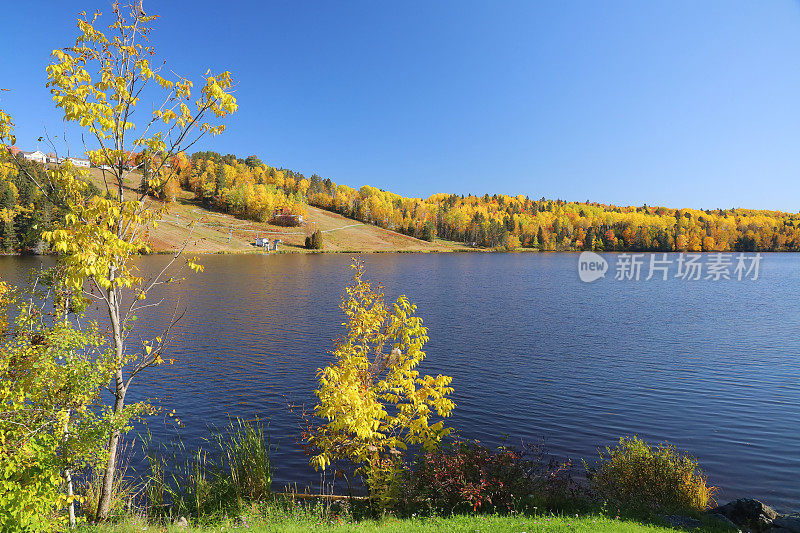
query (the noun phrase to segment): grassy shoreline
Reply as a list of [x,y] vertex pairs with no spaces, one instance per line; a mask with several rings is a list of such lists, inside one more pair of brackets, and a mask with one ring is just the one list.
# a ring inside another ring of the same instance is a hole
[[[604,532],[659,532],[676,531],[670,527],[597,515],[577,516],[559,516],[555,515],[521,516],[483,515],[479,516],[458,515],[453,517],[411,518],[405,519],[387,518],[383,520],[367,520],[363,521],[335,520],[326,522],[308,517],[276,517],[268,521],[240,519],[228,520],[213,526],[190,526],[191,531],[206,532],[237,531],[264,532],[324,531],[339,532],[428,532],[432,533],[489,531],[494,532],[579,532],[583,531]],[[163,526],[133,519],[116,524],[84,527],[84,531],[99,533],[131,533],[150,530],[167,531],[183,531],[187,529],[175,525]],[[710,525],[700,530],[712,532],[723,530]]]
[[[206,443],[210,446],[182,459],[163,445],[153,448],[147,440],[145,447],[150,471],[133,481],[123,477],[112,503],[111,521],[100,524],[85,524],[80,528],[88,533],[122,533],[144,531],[182,531],[188,525],[192,531],[247,531],[270,532],[287,531],[448,532],[452,531],[547,532],[587,531],[658,532],[675,530],[661,514],[677,517],[676,523],[691,524],[696,532],[730,531],[716,516],[705,512],[713,501],[696,504],[674,501],[669,482],[655,494],[648,494],[658,483],[648,477],[672,478],[670,471],[689,466],[677,455],[666,457],[672,448],[654,448],[637,439],[620,440],[616,464],[636,462],[638,486],[627,487],[639,495],[627,494],[617,503],[573,480],[562,468],[538,459],[530,461],[510,448],[487,449],[475,444],[454,446],[426,458],[426,462],[415,461],[414,469],[398,475],[404,493],[389,501],[369,496],[300,492],[287,487],[285,492],[272,491],[271,441],[259,420],[254,423],[236,420]],[[469,501],[463,493],[452,500],[450,473],[443,476],[439,466],[451,465],[467,484],[479,478],[485,481],[482,499]],[[91,496],[83,503],[84,515],[91,522],[96,502]],[[436,473],[436,478],[413,477],[422,471]],[[593,473],[600,482],[607,470]],[[463,460],[474,467],[456,466]],[[427,480],[423,488],[414,479]],[[653,471],[654,461],[663,467]],[[652,506],[652,496],[660,503]],[[617,472],[625,478],[631,473]],[[490,465],[502,465],[500,471]],[[685,485],[688,478],[679,476]]]
[[[224,531],[277,532],[325,531],[340,533],[355,532],[443,532],[508,532],[521,533],[544,532],[625,532],[632,533],[677,531],[662,518],[656,515],[649,517],[610,516],[599,512],[578,513],[492,514],[457,514],[449,516],[425,516],[369,518],[357,519],[347,514],[330,514],[324,507],[297,505],[289,506],[277,505],[275,501],[251,506],[249,510],[236,516],[224,516],[196,521],[188,519],[188,530],[207,533]],[[153,521],[137,516],[129,516],[99,525],[86,524],[78,529],[87,533],[131,533],[143,531],[187,531],[187,527],[176,520]],[[731,530],[712,516],[704,515],[698,517],[701,525],[693,529],[698,532],[719,533]]]

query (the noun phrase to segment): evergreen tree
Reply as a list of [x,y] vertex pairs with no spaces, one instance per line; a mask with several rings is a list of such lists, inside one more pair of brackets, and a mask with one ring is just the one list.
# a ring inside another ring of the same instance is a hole
[[249,155],[245,160],[245,165],[251,168],[258,167],[260,167],[262,164],[261,160],[255,155]]
[[434,242],[436,235],[436,227],[432,220],[428,220],[424,225],[422,229],[421,235],[421,239],[425,240],[429,242]]
[[[2,222],[2,251],[8,253],[12,252],[16,245],[16,233],[14,227],[14,220],[11,214],[8,219]],[[12,214],[16,203],[15,195],[8,182],[2,182],[3,187],[0,193],[0,208]]]
[[309,240],[309,248],[316,250],[322,250],[324,247],[323,236],[321,230],[315,230],[312,234]]
[[15,251],[17,243],[16,233],[15,231],[13,222],[4,221],[2,224],[3,225],[2,234],[2,251],[6,253],[10,253]]

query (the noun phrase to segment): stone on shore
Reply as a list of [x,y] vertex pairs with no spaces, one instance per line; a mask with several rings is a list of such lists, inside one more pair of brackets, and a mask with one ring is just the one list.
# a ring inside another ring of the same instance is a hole
[[765,504],[757,500],[751,499],[738,499],[710,510],[709,513],[723,516],[742,529],[760,533],[769,530],[773,525],[774,520],[779,516],[777,512]]
[[701,521],[694,518],[682,515],[659,515],[670,527],[675,528],[695,529],[701,526]]
[[721,529],[725,529],[729,530],[733,533],[742,533],[740,527],[733,522],[728,518],[721,514],[715,514],[707,511],[706,515],[711,521]]
[[776,518],[773,522],[773,526],[792,533],[800,533],[800,514],[793,514]]

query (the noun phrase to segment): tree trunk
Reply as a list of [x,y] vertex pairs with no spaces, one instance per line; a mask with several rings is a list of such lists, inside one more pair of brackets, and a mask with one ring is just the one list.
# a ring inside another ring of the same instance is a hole
[[[117,367],[114,378],[115,384],[115,392],[114,415],[118,414],[123,411],[126,391],[125,383],[122,371],[122,366],[124,350],[124,343],[119,315],[120,305],[117,290],[112,288],[106,292],[110,320],[112,325],[113,337]],[[113,489],[116,467],[117,453],[121,434],[119,430],[114,430],[108,440],[108,450],[109,454],[100,489],[96,519],[101,522],[107,519],[113,494]],[[113,280],[113,273],[111,279]]]
[[[107,519],[113,494],[113,488],[116,469],[117,452],[121,435],[119,430],[114,430],[109,438],[108,445],[108,458],[102,481],[101,488],[98,500],[98,506],[96,518],[99,522]],[[114,407],[114,413],[117,414],[123,409],[124,405],[125,390],[121,380],[122,374],[119,370],[115,380],[117,383],[117,390]]]
[[69,526],[70,530],[74,530],[77,524],[75,510],[73,485],[71,473],[71,470],[67,469],[65,472],[65,476],[67,488],[67,496],[69,501],[68,506],[69,522]]
[[[68,502],[68,506],[69,526],[70,530],[74,530],[76,527],[76,517],[75,512],[73,484],[71,470],[67,467],[64,472]],[[71,415],[71,409],[67,409],[67,419],[65,423],[64,437],[64,441],[67,441],[69,434],[69,427]]]

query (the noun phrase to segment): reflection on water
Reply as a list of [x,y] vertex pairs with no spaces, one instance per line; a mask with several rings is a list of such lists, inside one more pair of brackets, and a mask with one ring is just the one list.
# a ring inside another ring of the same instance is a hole
[[[597,447],[611,444],[621,435],[636,434],[650,440],[668,440],[698,456],[724,500],[741,496],[756,497],[786,511],[798,506],[800,466],[800,327],[800,255],[766,254],[759,281],[691,282],[681,280],[628,282],[605,279],[589,285],[578,281],[576,254],[383,254],[365,256],[369,278],[384,283],[391,298],[405,292],[418,306],[430,336],[423,372],[453,375],[457,408],[449,422],[464,435],[495,445],[507,435],[510,442],[546,438],[549,450],[559,456],[592,457]],[[295,442],[299,425],[286,408],[288,402],[312,404],[316,369],[326,363],[332,339],[340,334],[343,316],[338,307],[341,291],[350,278],[349,257],[338,255],[288,255],[280,256],[205,256],[205,272],[163,289],[167,304],[141,324],[163,324],[178,302],[189,309],[178,328],[179,336],[171,356],[177,359],[176,365],[157,368],[131,390],[133,398],[159,397],[164,408],[176,410],[186,425],[179,435],[190,447],[206,434],[206,424],[224,425],[228,416],[269,417],[275,452],[276,483],[312,484],[320,480]],[[0,258],[0,278],[20,280],[28,268],[48,258]],[[175,429],[159,418],[149,422],[155,440],[175,438]],[[152,271],[167,259],[158,256],[141,259],[142,271]]]

